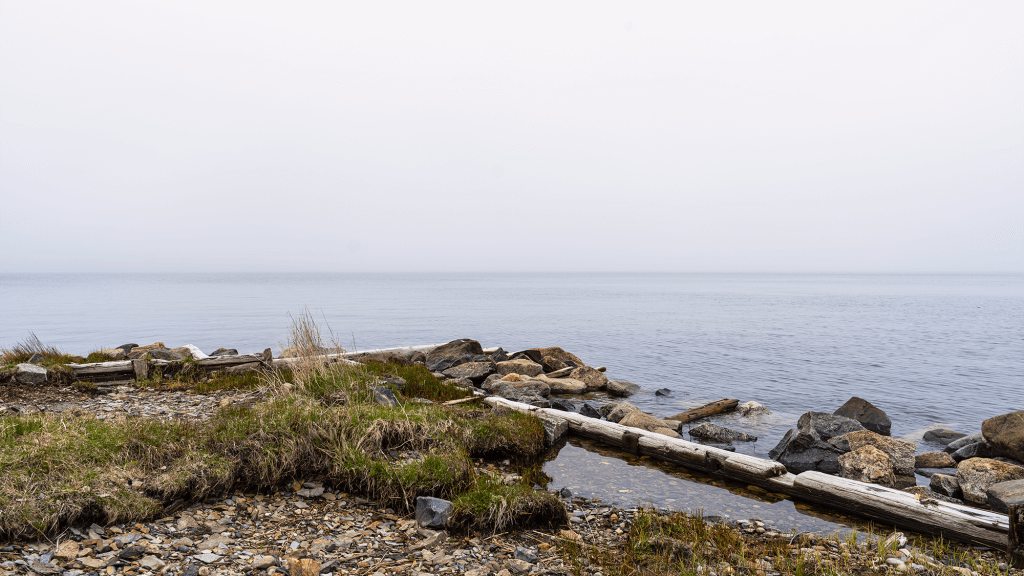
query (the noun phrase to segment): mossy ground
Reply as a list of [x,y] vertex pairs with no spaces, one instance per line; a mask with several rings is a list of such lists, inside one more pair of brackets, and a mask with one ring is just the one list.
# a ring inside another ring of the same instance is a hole
[[[226,406],[205,423],[134,418],[99,420],[91,416],[40,415],[0,416],[0,539],[55,534],[69,524],[138,521],[160,513],[166,505],[177,500],[197,501],[233,490],[269,490],[293,480],[317,479],[332,488],[365,495],[397,509],[409,510],[417,496],[427,495],[453,499],[462,511],[474,511],[463,525],[481,528],[512,525],[519,518],[529,521],[565,517],[564,508],[551,496],[533,493],[529,486],[506,486],[477,476],[472,458],[511,458],[526,463],[539,457],[544,448],[544,430],[539,420],[522,414],[408,401],[412,397],[441,401],[465,396],[468,392],[436,380],[424,367],[390,365],[334,366],[298,376],[290,373],[227,375],[193,385],[213,388],[261,386],[271,391],[267,401],[247,406]],[[373,402],[369,387],[382,375],[402,376],[407,382],[399,407],[385,407]],[[478,513],[483,502],[494,502],[496,513],[482,516]],[[419,458],[397,462],[394,454],[417,451]]]

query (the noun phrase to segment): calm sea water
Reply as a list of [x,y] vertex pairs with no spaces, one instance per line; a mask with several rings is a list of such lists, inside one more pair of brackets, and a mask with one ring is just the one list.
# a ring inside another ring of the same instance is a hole
[[[44,341],[78,353],[125,343],[194,344],[207,351],[223,346],[251,352],[283,347],[292,316],[307,308],[344,342],[359,349],[443,342],[466,336],[510,351],[558,344],[595,366],[606,366],[609,377],[639,383],[645,390],[631,401],[663,417],[699,403],[727,397],[759,401],[774,411],[772,416],[755,421],[727,415],[718,422],[760,436],[757,443],[738,446],[741,452],[764,455],[805,410],[833,411],[851,396],[862,396],[887,412],[893,422],[893,435],[918,439],[925,428],[941,425],[967,432],[979,431],[982,419],[1024,407],[1024,275],[765,275],[635,274],[302,274],[180,275],[0,275],[0,345],[11,345],[33,331]],[[655,397],[658,387],[672,390],[672,396]]]

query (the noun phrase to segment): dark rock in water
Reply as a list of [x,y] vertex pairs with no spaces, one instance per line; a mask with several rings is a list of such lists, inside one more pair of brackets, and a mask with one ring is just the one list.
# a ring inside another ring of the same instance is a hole
[[925,432],[923,436],[923,441],[944,445],[944,446],[955,440],[968,436],[965,434],[946,429],[936,429]]
[[602,416],[600,412],[589,403],[584,403],[580,408],[578,412],[582,415],[587,417],[600,419]]
[[953,468],[957,465],[955,459],[947,453],[943,452],[929,452],[916,455],[914,464],[915,468]]
[[428,497],[417,497],[416,501],[415,520],[419,526],[427,528],[441,528],[447,523],[454,509],[452,502],[438,498]]
[[819,439],[826,441],[834,437],[866,429],[857,421],[846,417],[820,412],[811,411],[802,415],[797,424],[798,431],[813,432]]
[[41,363],[44,358],[40,353],[35,353],[28,359],[27,363],[35,365]]
[[488,361],[486,362],[472,362],[461,364],[445,370],[442,372],[446,377],[456,379],[463,378],[467,378],[475,383],[482,383],[487,376],[495,372],[495,363]]
[[1024,462],[1024,410],[998,416],[985,420],[982,425],[982,432],[985,439],[1001,456]]
[[1011,465],[990,459],[982,458],[973,458],[959,463],[957,471],[957,480],[964,495],[964,500],[977,504],[987,504],[987,490],[996,484],[1007,481],[1024,479],[1024,468]]
[[769,452],[770,457],[784,464],[791,472],[796,473],[813,470],[834,474],[839,471],[838,456],[845,451],[827,441],[833,438],[864,429],[860,423],[849,418],[821,412],[807,412],[798,420],[797,429],[789,430],[778,445]]
[[562,498],[571,499],[572,497],[572,493],[570,489],[566,487],[564,487],[559,491],[560,495]]
[[672,394],[671,390],[666,388],[662,388],[655,391],[655,395],[658,396],[668,396]]
[[497,362],[505,361],[509,359],[508,355],[506,351],[499,347],[497,350],[489,355],[491,360],[496,363]]
[[991,445],[984,441],[966,445],[954,452],[951,456],[954,461],[959,462],[973,458],[992,458],[999,456],[999,452]]
[[543,356],[541,352],[537,350],[524,350],[512,354],[509,358],[510,360],[523,359],[529,360],[540,365],[543,359]]
[[865,400],[858,397],[853,397],[833,413],[836,415],[846,417],[857,421],[861,423],[865,429],[869,430],[882,435],[889,436],[891,431],[891,421],[884,412]]
[[457,339],[434,349],[426,355],[426,367],[432,372],[441,372],[459,364],[476,361],[479,356],[487,359],[479,342],[469,339]]
[[234,356],[238,355],[237,349],[228,349],[221,347],[223,348],[219,348],[211,353],[210,356]]
[[689,433],[691,437],[707,441],[722,443],[728,443],[733,441],[748,442],[756,442],[757,437],[752,435],[733,430],[711,423],[703,423],[690,429]]
[[394,407],[399,405],[397,398],[391,388],[384,386],[371,386],[370,389],[374,396],[374,400],[379,404],[386,407]]
[[911,486],[913,487],[904,488],[903,491],[920,497],[921,502],[929,499],[943,501],[955,504],[963,504],[962,500],[944,495],[933,491],[930,489],[923,486]]
[[963,437],[953,441],[946,445],[945,451],[951,454],[968,445],[977,443],[984,442],[984,437],[980,434],[974,434],[972,435]]
[[126,355],[131,352],[132,349],[140,347],[138,343],[129,343],[125,344],[115,347],[124,350]]
[[576,412],[576,408],[574,404],[570,401],[565,399],[554,398],[550,400],[552,410],[553,409],[569,412]]
[[1010,505],[1020,506],[1024,505],[1024,480],[1012,480],[992,485],[987,489],[986,494],[988,498],[988,503],[994,512],[1007,513]]
[[620,381],[608,380],[606,387],[606,391],[610,396],[621,397],[628,397],[640,391],[640,386],[626,381]]
[[935,474],[930,477],[930,489],[935,492],[946,496],[952,498],[962,499],[963,494],[954,471],[954,474]]

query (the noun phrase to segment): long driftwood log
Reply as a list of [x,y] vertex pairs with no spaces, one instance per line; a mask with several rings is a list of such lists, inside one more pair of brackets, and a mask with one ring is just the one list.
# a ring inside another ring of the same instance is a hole
[[738,406],[739,399],[722,399],[688,410],[667,418],[665,420],[677,421],[680,424],[675,429],[680,430],[683,425],[703,418],[733,410]]
[[716,476],[738,480],[809,502],[856,514],[895,526],[924,533],[1001,548],[1007,545],[1009,522],[1006,516],[955,504],[926,499],[917,499],[914,495],[897,490],[816,472],[806,472],[796,475],[787,472],[782,463],[727,451],[573,413],[540,408],[496,397],[489,397],[483,401],[492,406],[501,406],[567,421],[569,432],[635,453],[646,455]]

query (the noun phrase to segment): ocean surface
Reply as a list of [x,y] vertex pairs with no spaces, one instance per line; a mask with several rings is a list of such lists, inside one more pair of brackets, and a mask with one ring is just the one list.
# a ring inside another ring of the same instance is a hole
[[[349,350],[444,342],[457,338],[475,338],[485,347],[500,346],[509,352],[531,347],[560,345],[593,366],[606,366],[609,378],[634,382],[644,389],[630,401],[657,415],[667,416],[701,403],[728,397],[761,402],[774,413],[761,419],[721,416],[716,422],[757,435],[758,442],[737,445],[738,451],[764,456],[803,412],[813,410],[832,412],[852,396],[863,397],[885,411],[893,422],[893,435],[917,441],[927,428],[942,426],[973,434],[986,418],[1024,407],[1024,275],[516,274],[260,274],[0,275],[0,346],[9,346],[34,332],[42,341],[78,354],[126,343],[194,344],[208,352],[224,345],[243,352],[286,347],[291,317],[307,310]],[[670,396],[654,396],[659,387],[671,390]]]

